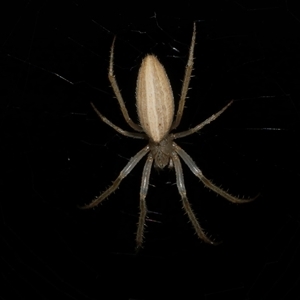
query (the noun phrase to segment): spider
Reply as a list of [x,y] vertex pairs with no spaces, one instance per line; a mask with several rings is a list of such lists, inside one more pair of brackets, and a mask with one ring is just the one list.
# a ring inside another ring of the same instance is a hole
[[126,122],[136,132],[130,132],[122,129],[114,124],[99,112],[93,103],[91,103],[93,108],[102,121],[124,136],[128,137],[148,140],[148,145],[146,146],[130,159],[117,178],[110,187],[90,203],[81,208],[88,209],[96,206],[99,204],[118,188],[123,179],[129,174],[145,155],[148,155],[143,170],[140,191],[140,211],[136,235],[136,245],[138,250],[142,245],[144,237],[144,229],[147,212],[147,208],[145,199],[147,194],[151,169],[153,164],[157,168],[162,169],[167,166],[175,169],[177,187],[182,201],[183,207],[198,237],[207,243],[214,244],[212,240],[208,238],[198,221],[187,198],[182,167],[179,157],[183,160],[195,176],[199,178],[205,186],[226,199],[234,203],[243,203],[253,201],[257,196],[251,199],[242,199],[234,196],[221,189],[206,178],[190,156],[180,147],[175,143],[175,139],[182,138],[197,132],[205,126],[219,117],[234,101],[230,102],[218,112],[196,126],[185,131],[177,133],[171,133],[180,123],[182,117],[192,72],[193,68],[194,51],[196,32],[196,26],[194,22],[193,33],[179,103],[175,119],[174,116],[174,103],[173,94],[169,80],[165,70],[163,66],[154,55],[147,55],[142,61],[137,80],[136,93],[136,101],[139,124],[136,123],[130,118],[115,77],[113,66],[115,37],[111,47],[108,77],[115,95],[119,103],[121,111]]

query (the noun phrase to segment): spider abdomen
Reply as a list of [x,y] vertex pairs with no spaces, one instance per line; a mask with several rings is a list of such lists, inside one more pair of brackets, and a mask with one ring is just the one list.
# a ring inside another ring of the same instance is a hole
[[153,142],[159,143],[169,132],[173,121],[174,113],[174,102],[173,95],[169,79],[163,66],[154,55],[148,55],[143,60],[139,71],[136,90],[137,109],[140,123],[145,132]]

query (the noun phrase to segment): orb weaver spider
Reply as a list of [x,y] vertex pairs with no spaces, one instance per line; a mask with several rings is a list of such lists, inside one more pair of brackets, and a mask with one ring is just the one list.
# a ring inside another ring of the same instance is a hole
[[193,33],[179,103],[175,119],[174,118],[174,103],[173,94],[169,80],[165,70],[163,66],[154,55],[147,55],[142,61],[138,75],[136,91],[136,101],[139,124],[136,123],[130,118],[115,77],[113,66],[115,37],[111,47],[108,77],[115,95],[119,103],[121,111],[126,122],[135,132],[130,132],[122,129],[114,124],[99,112],[93,103],[91,103],[93,108],[102,121],[113,128],[119,133],[127,137],[149,140],[149,144],[131,158],[110,187],[90,203],[81,208],[88,209],[96,206],[100,203],[116,190],[122,181],[133,169],[145,155],[148,155],[142,173],[142,180],[140,190],[140,210],[136,240],[137,249],[143,245],[144,229],[147,212],[147,208],[145,199],[147,194],[151,169],[153,164],[157,168],[162,169],[167,166],[175,168],[177,186],[183,205],[183,207],[198,237],[207,243],[214,244],[212,240],[207,237],[197,219],[187,198],[182,167],[179,157],[183,160],[195,176],[199,178],[206,187],[233,203],[245,203],[253,200],[258,196],[248,199],[242,199],[234,196],[221,189],[206,178],[189,155],[180,147],[174,141],[175,139],[182,138],[197,132],[220,116],[234,101],[230,102],[218,112],[196,126],[185,131],[177,133],[170,133],[180,125],[193,68],[194,50],[195,45],[196,27],[194,22]]

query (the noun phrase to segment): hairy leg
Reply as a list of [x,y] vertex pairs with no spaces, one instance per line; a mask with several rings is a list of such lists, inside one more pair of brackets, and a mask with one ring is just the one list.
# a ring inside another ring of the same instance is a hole
[[139,151],[135,156],[131,158],[127,164],[120,173],[116,180],[115,180],[111,186],[98,197],[95,199],[89,204],[85,205],[79,208],[86,209],[92,208],[98,205],[111,194],[116,190],[122,181],[132,170],[137,164],[149,151],[150,150],[149,146],[146,146],[146,147]]
[[136,237],[136,240],[137,250],[141,247],[142,247],[144,235],[144,231],[145,223],[147,212],[147,208],[145,199],[148,191],[149,181],[153,160],[152,154],[150,153],[145,164],[142,175],[142,179],[140,191],[140,212],[138,226]]

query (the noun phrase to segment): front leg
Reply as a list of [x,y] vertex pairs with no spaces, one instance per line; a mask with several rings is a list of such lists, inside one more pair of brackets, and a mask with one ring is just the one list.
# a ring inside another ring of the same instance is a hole
[[233,203],[245,203],[250,202],[256,199],[259,195],[259,194],[256,196],[252,198],[246,199],[239,198],[232,195],[223,190],[214,184],[208,179],[203,175],[202,171],[198,168],[196,164],[188,154],[181,148],[176,144],[174,142],[174,144],[176,151],[194,174],[196,176],[202,181],[205,186],[212,190],[219,195]]
[[136,237],[136,249],[138,250],[142,247],[144,235],[144,231],[145,223],[147,212],[147,208],[145,199],[147,195],[151,170],[153,162],[153,158],[151,153],[150,153],[145,164],[142,175],[142,179],[140,191],[140,212],[138,226]]
[[149,146],[147,145],[146,147],[141,150],[133,157],[130,160],[120,173],[116,180],[115,180],[111,186],[98,197],[95,199],[89,204],[85,205],[79,208],[85,209],[89,209],[94,207],[98,205],[111,194],[116,190],[122,181],[132,170],[137,164],[150,150]]
[[178,156],[175,152],[172,155],[173,162],[175,169],[176,175],[176,179],[178,190],[181,196],[182,204],[183,202],[183,207],[187,214],[193,226],[198,237],[207,243],[212,244],[216,244],[211,240],[209,239],[200,225],[197,219],[187,198],[185,185],[184,182],[182,167]]

